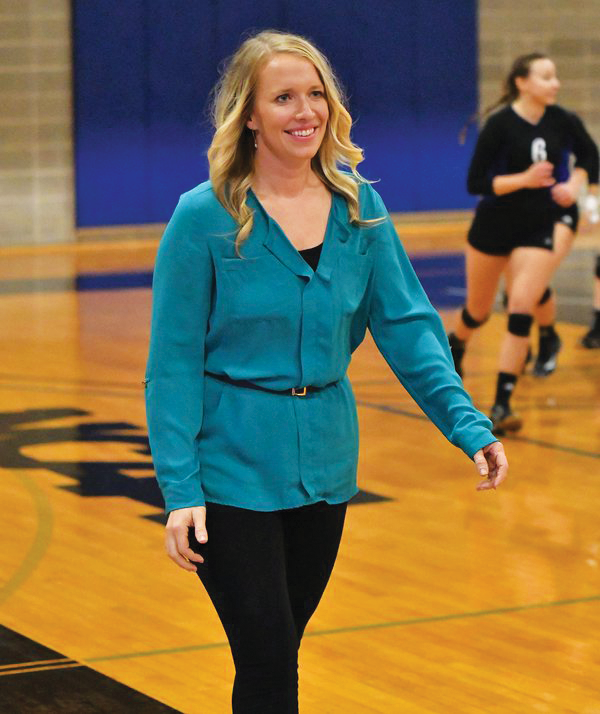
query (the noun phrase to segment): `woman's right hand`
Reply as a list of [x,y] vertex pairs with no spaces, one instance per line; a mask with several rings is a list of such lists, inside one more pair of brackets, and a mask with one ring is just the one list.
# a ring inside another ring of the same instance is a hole
[[173,510],[169,515],[166,527],[165,544],[168,555],[181,568],[189,572],[197,572],[197,568],[193,563],[203,563],[204,559],[189,547],[188,528],[193,526],[198,543],[206,543],[208,539],[206,528],[206,507],[193,507]]
[[523,174],[524,188],[531,188],[533,189],[553,186],[556,182],[552,174],[554,168],[553,164],[547,161],[541,161],[532,164]]

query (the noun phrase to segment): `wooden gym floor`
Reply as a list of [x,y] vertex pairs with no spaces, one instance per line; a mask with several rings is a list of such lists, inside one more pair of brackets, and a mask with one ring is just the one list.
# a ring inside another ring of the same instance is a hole
[[[351,369],[359,410],[362,440],[359,479],[363,497],[351,506],[338,562],[322,604],[311,622],[301,650],[301,710],[303,714],[434,713],[600,713],[600,353],[576,346],[590,318],[593,259],[600,246],[600,231],[586,232],[556,279],[560,303],[560,331],[564,344],[556,374],[545,380],[523,377],[514,401],[526,420],[522,434],[505,442],[511,465],[510,480],[496,493],[477,493],[475,468],[437,432],[401,388],[369,340],[357,351]],[[221,626],[197,579],[175,568],[163,553],[160,500],[147,447],[142,388],[150,315],[150,277],[157,240],[105,239],[97,233],[76,246],[0,249],[0,496],[3,506],[0,558],[0,711],[9,714],[35,712],[185,712],[191,714],[227,713],[233,669]],[[462,296],[462,257],[465,221],[442,215],[434,221],[402,216],[398,227],[425,285],[446,321]],[[489,409],[503,317],[497,313],[475,337],[465,363],[465,385],[480,408]]]

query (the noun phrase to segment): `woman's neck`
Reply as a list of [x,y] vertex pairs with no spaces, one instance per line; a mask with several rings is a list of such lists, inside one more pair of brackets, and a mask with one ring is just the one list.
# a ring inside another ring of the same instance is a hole
[[260,156],[256,156],[252,180],[252,188],[257,197],[278,196],[284,198],[292,198],[302,193],[307,189],[317,188],[322,184],[313,171],[310,163],[304,162],[296,166],[283,166],[274,162],[261,160]]
[[511,105],[516,113],[530,123],[537,124],[545,113],[546,109],[546,105],[524,96],[520,96]]

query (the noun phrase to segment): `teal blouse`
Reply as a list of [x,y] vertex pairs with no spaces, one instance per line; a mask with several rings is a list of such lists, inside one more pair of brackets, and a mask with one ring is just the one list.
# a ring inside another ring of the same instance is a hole
[[[160,244],[154,273],[151,341],[145,381],[148,429],[155,470],[168,511],[213,502],[264,511],[296,507],[322,500],[335,504],[350,499],[357,491],[358,424],[354,397],[346,373],[352,355],[369,329],[382,355],[405,388],[446,437],[470,456],[494,440],[490,421],[474,407],[454,369],[444,328],[415,274],[379,195],[369,184],[360,184],[359,200],[362,219],[385,218],[373,226],[350,225],[345,198],[334,193],[320,260],[315,273],[251,192],[247,203],[254,212],[254,226],[238,258],[234,245],[236,226],[207,181],[182,196]],[[225,383],[205,373],[221,375],[276,390],[311,385],[325,388],[302,397],[287,396]]]

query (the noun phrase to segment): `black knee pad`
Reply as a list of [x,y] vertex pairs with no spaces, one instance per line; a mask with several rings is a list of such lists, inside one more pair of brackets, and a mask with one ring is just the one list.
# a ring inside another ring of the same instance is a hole
[[530,333],[533,319],[532,315],[523,313],[510,313],[508,317],[508,331],[515,336],[524,337],[528,337]]
[[468,311],[466,307],[463,307],[461,318],[466,327],[473,329],[477,328],[484,324],[487,321],[488,317],[487,315],[483,320],[479,321],[472,317],[472,316]]
[[538,305],[544,305],[550,299],[552,295],[552,291],[551,287],[548,286],[539,301]]
[[600,256],[599,254],[596,258],[596,263],[595,274],[597,278],[600,278]]

